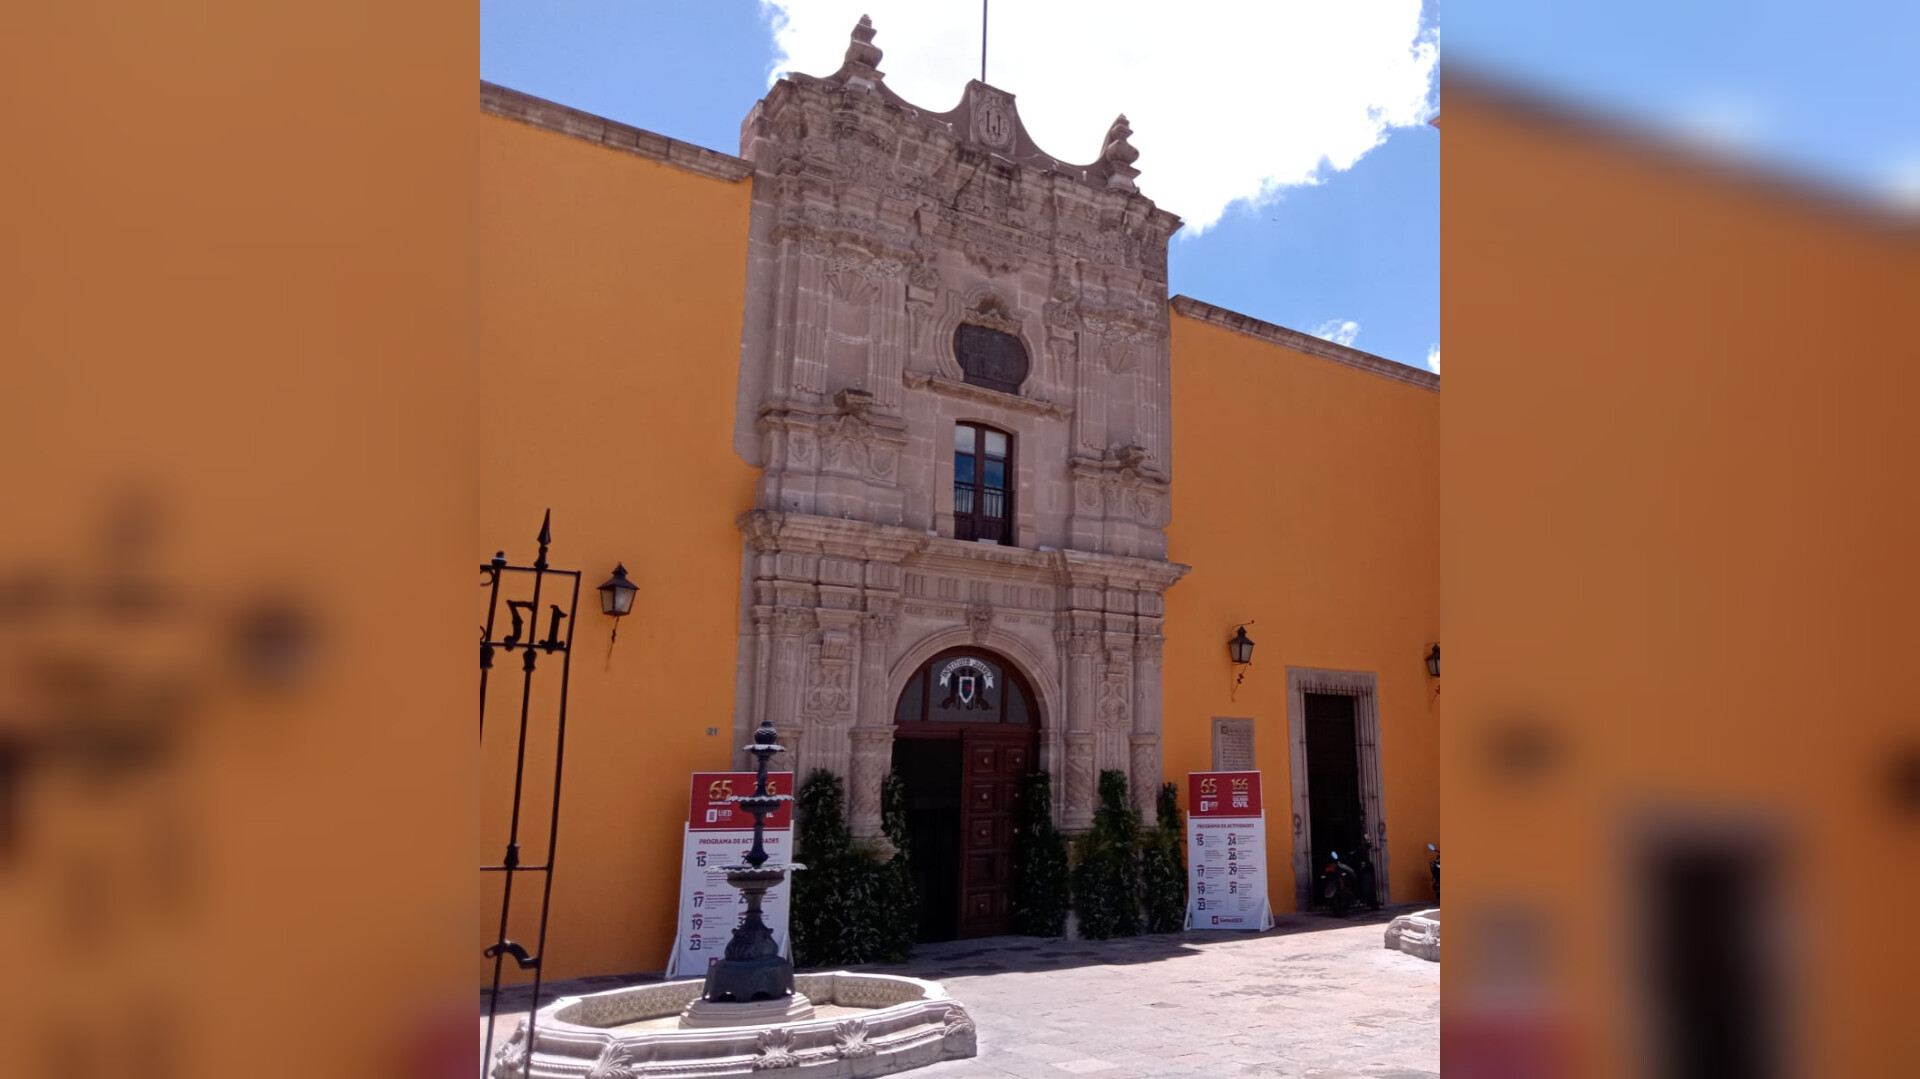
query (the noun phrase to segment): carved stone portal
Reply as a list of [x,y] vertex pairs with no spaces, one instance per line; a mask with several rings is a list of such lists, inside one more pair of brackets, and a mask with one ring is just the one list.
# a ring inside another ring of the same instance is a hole
[[[949,646],[989,648],[1020,669],[1036,694],[1042,732],[1041,765],[1054,773],[1061,825],[1079,829],[1090,823],[1098,770],[1123,769],[1148,808],[1160,778],[1160,649],[1164,593],[1187,569],[1165,560],[1169,496],[1166,244],[1180,222],[1136,190],[1137,158],[1124,117],[1109,130],[1095,163],[1072,165],[1039,151],[1022,125],[1013,93],[975,81],[948,114],[913,107],[887,88],[872,25],[862,22],[834,76],[786,75],[751,112],[742,128],[742,155],[756,166],[735,448],[761,470],[753,510],[740,519],[746,565],[736,735],[772,719],[790,750],[783,767],[832,770],[849,780],[850,825],[860,838],[880,834],[879,788],[891,763],[894,704],[914,666]],[[960,422],[987,424],[1013,436],[1014,544],[989,546],[953,538],[954,427]]]

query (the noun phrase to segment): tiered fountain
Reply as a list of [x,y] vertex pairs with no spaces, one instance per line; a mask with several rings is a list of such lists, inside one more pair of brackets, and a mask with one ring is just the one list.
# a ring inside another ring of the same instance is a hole
[[780,950],[760,911],[765,893],[802,865],[769,864],[763,841],[765,817],[791,796],[767,793],[768,760],[783,750],[770,723],[762,723],[746,751],[758,758],[754,793],[732,799],[754,817],[754,843],[743,864],[728,867],[727,879],[745,898],[746,910],[721,958],[710,966],[706,979],[641,986],[558,1000],[540,1011],[533,1044],[528,1044],[526,1021],[496,1053],[493,1079],[602,1079],[747,1075],[764,1070],[803,1067],[810,1079],[877,1076],[976,1053],[976,1030],[964,1007],[933,982],[899,976],[845,972],[798,974]]
[[762,905],[765,893],[786,879],[789,869],[805,869],[802,865],[769,864],[764,844],[765,818],[792,796],[769,794],[767,787],[769,760],[784,751],[770,722],[763,722],[747,750],[757,758],[754,793],[729,799],[753,816],[753,844],[742,865],[726,866],[728,883],[743,894],[747,910],[731,937],[722,958],[709,967],[702,996],[691,1004],[679,1019],[682,1028],[746,1026],[811,1019],[816,1013],[806,994],[796,992],[793,963],[781,954],[770,928],[763,922]]

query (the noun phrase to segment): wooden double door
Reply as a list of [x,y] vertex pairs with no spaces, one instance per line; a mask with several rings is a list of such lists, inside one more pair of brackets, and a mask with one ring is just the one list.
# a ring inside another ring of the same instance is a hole
[[1010,931],[1009,889],[1013,871],[1020,792],[1026,776],[1037,768],[1039,725],[1031,694],[1016,672],[990,655],[955,650],[937,657],[909,684],[897,707],[893,764],[906,792],[908,859],[916,888],[920,940],[927,941],[1000,935]]
[[922,941],[1000,935],[1010,931],[1009,889],[1011,881],[1020,788],[1037,760],[1037,729],[982,729],[943,732],[925,729],[896,732],[894,762],[907,792],[909,859],[919,903],[919,931]]

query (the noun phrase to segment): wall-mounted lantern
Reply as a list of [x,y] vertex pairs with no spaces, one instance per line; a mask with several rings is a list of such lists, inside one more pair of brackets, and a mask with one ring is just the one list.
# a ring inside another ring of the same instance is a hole
[[[619,620],[631,613],[638,587],[629,580],[623,564],[617,564],[610,578],[599,586],[602,602],[603,614]],[[612,639],[617,639],[618,622],[616,621]]]
[[1231,662],[1237,665],[1250,665],[1255,643],[1247,634],[1244,624],[1236,628],[1235,635],[1228,641],[1228,646]]
[[1424,659],[1430,676],[1436,678],[1440,677],[1440,644],[1434,643]]
[[1253,623],[1249,622],[1238,625],[1234,634],[1227,643],[1230,661],[1236,669],[1236,676],[1230,690],[1230,699],[1237,697],[1237,690],[1244,681],[1246,672],[1251,663],[1255,642],[1247,635],[1245,626]]

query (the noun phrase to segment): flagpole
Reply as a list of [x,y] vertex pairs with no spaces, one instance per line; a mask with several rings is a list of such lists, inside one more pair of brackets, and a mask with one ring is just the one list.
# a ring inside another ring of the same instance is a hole
[[987,62],[988,0],[982,0],[982,38],[981,69],[980,82],[986,82]]

